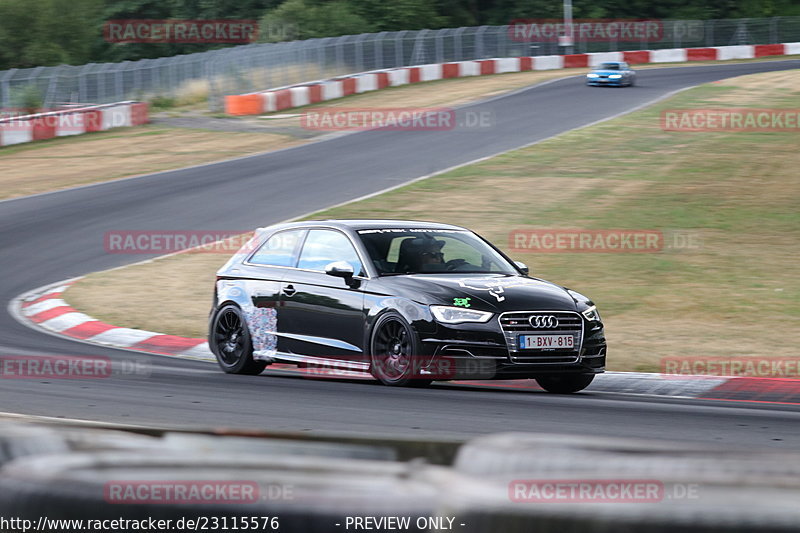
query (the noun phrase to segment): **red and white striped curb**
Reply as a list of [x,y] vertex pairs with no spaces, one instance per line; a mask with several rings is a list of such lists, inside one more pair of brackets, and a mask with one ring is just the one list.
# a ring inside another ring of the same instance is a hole
[[686,48],[542,56],[491,59],[432,64],[366,72],[332,79],[302,84],[268,91],[224,97],[226,113],[237,115],[257,114],[278,111],[371,91],[425,81],[514,72],[570,68],[593,67],[605,61],[625,61],[632,64],[665,63],[695,61],[706,61],[759,58],[768,56],[800,54],[800,43],[727,46],[703,48]]
[[29,322],[49,332],[75,339],[95,344],[155,354],[208,361],[216,361],[205,340],[161,334],[156,332],[115,326],[105,323],[78,311],[61,298],[63,292],[77,280],[46,288],[41,292],[28,295],[18,301],[18,314]]
[[[45,330],[50,333],[93,344],[151,354],[216,363],[217,359],[210,350],[206,339],[191,338],[111,325],[98,320],[71,307],[61,296],[72,285],[81,280],[79,278],[35,290],[18,297],[12,304],[14,314],[31,326]],[[346,379],[372,379],[362,373],[336,369],[313,369],[299,368],[295,365],[279,363],[274,363],[269,366],[270,370],[288,371],[322,377],[334,377]]]
[[[50,333],[93,344],[145,353],[216,363],[216,358],[210,350],[206,339],[191,338],[111,325],[98,320],[71,307],[61,296],[72,285],[81,280],[78,278],[36,290],[21,296],[11,303],[16,315],[30,325],[45,330]],[[296,365],[277,363],[272,363],[269,370],[289,370],[316,375],[346,378],[365,378],[364,374],[333,369],[328,371],[320,370],[297,369]]]
[[[208,362],[217,362],[205,339],[189,338],[110,325],[77,311],[61,298],[64,291],[78,280],[72,280],[26,294],[16,300],[16,315],[29,324],[55,334],[89,343],[140,352]],[[800,404],[800,379],[709,376],[672,376],[654,373],[626,372],[606,372],[593,382],[587,392],[605,392],[678,398],[771,403]],[[363,373],[334,369],[298,368],[291,364],[273,363],[268,369],[321,378],[358,379],[372,379]],[[459,385],[526,390],[540,390],[539,386],[532,379],[487,381],[453,381]]]
[[145,124],[149,121],[148,114],[148,104],[139,102],[121,102],[117,103],[93,106],[0,119],[0,146],[5,146],[64,136],[77,135],[120,127],[127,127]]

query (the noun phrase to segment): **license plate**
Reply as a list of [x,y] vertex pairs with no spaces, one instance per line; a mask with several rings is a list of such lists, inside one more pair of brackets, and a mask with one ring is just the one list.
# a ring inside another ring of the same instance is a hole
[[541,350],[550,349],[574,349],[574,335],[521,335],[518,337],[520,349],[537,349]]

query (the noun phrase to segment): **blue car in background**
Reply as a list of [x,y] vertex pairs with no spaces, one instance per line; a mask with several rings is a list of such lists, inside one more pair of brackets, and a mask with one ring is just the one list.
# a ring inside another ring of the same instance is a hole
[[612,61],[602,63],[586,76],[587,85],[592,86],[631,86],[635,85],[635,73],[626,62],[618,61]]

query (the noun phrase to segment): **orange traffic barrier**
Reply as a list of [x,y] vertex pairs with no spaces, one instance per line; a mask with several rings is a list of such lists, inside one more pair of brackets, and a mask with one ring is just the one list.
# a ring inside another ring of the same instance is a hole
[[263,98],[261,94],[247,94],[245,95],[229,95],[225,96],[225,113],[232,115],[252,115],[264,113],[263,106]]

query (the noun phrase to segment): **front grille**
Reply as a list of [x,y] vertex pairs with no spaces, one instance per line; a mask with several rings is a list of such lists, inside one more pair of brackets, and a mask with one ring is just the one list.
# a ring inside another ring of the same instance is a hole
[[[515,363],[573,363],[578,361],[583,337],[583,319],[577,312],[555,311],[516,311],[501,314],[499,320],[508,348],[511,361]],[[572,334],[574,339],[574,348],[520,349],[518,341],[519,335],[547,335]],[[532,317],[538,317],[543,327],[533,327],[531,323]],[[552,325],[552,318],[557,319],[557,325]]]

